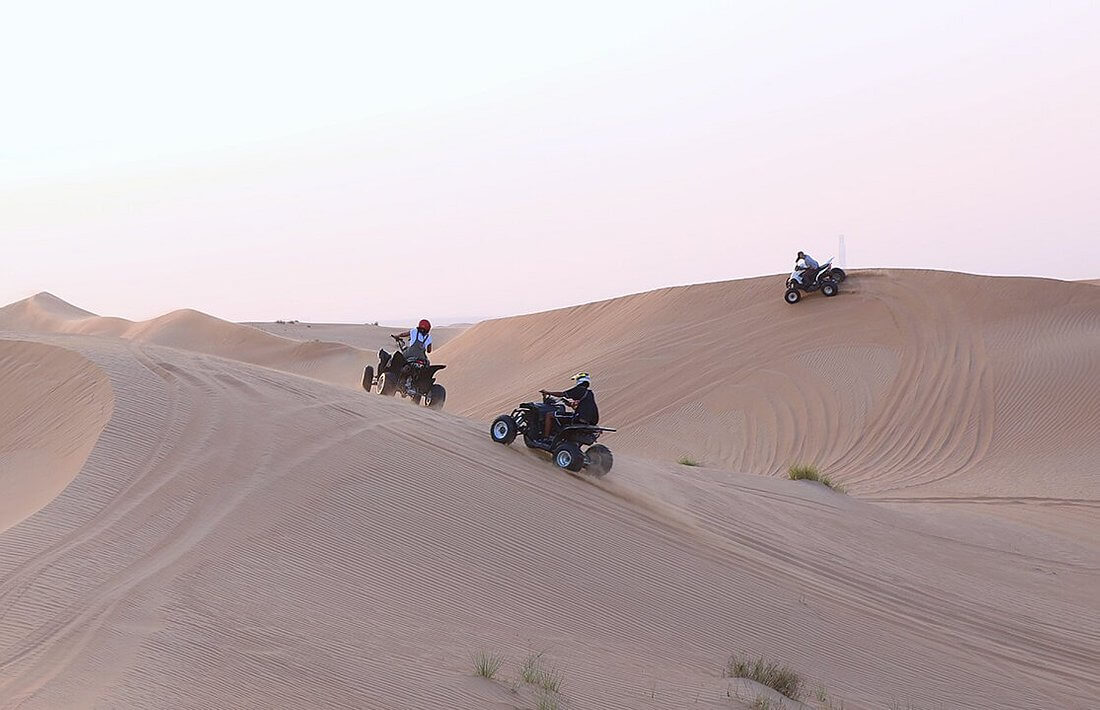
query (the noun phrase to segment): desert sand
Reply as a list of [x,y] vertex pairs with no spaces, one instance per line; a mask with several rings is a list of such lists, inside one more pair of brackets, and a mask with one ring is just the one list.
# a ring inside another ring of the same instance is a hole
[[[1081,283],[912,271],[866,271],[853,274],[839,297],[785,305],[774,277],[661,290],[563,310],[479,323],[440,348],[448,411],[434,412],[356,389],[373,353],[344,343],[295,341],[186,310],[141,323],[92,315],[45,293],[0,309],[0,483],[0,708],[536,708],[537,693],[519,679],[518,666],[532,651],[561,673],[560,708],[749,708],[764,691],[721,676],[728,655],[746,651],[789,664],[806,680],[805,707],[819,708],[818,689],[843,708],[1093,708],[1100,701],[1100,289]],[[617,464],[603,481],[565,475],[535,452],[492,444],[486,430],[490,418],[582,368],[592,373]],[[815,463],[848,487],[847,495],[782,475],[791,462]],[[483,650],[507,657],[498,682],[473,676],[473,656]],[[678,465],[681,455],[699,459],[700,468]]]

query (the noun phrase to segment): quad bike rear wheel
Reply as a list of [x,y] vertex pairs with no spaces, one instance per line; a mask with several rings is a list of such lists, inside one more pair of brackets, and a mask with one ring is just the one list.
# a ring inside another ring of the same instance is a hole
[[373,384],[374,374],[373,367],[367,366],[364,371],[362,386],[365,391],[370,392]]
[[431,386],[425,403],[428,408],[435,410],[442,410],[446,399],[446,389],[440,384],[436,383]]
[[585,454],[587,470],[595,476],[600,477],[604,476],[611,470],[613,463],[613,459],[612,452],[605,446],[597,444],[588,448]]
[[824,296],[829,297],[836,296],[839,292],[838,286],[836,282],[831,280],[828,280],[823,283],[821,290]]
[[553,452],[554,462],[560,468],[568,470],[572,472],[579,472],[585,464],[585,458],[578,445],[572,442],[566,441],[558,445]]
[[494,420],[490,428],[491,437],[495,442],[506,445],[510,444],[515,439],[518,429],[515,419],[510,415],[501,415]]
[[784,297],[785,301],[789,304],[794,304],[798,303],[801,299],[801,292],[796,288],[789,288],[785,293]]

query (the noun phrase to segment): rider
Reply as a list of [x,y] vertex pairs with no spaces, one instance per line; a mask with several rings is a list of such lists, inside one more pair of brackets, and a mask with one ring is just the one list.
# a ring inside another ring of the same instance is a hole
[[[560,392],[541,390],[540,394],[566,398],[567,403],[574,408],[573,423],[595,425],[599,422],[599,413],[592,388],[589,373],[581,371],[571,377],[577,384],[571,388]],[[552,411],[546,414],[544,422],[544,436],[546,440],[550,438],[553,420],[556,412]]]
[[426,319],[422,319],[417,326],[409,331],[393,335],[394,338],[407,338],[409,342],[401,352],[404,362],[401,366],[399,377],[403,378],[409,374],[408,362],[419,360],[428,361],[427,354],[432,352],[431,323]]
[[794,272],[792,276],[800,285],[804,285],[803,274],[808,274],[810,283],[820,266],[819,263],[810,256],[802,251],[797,252]]
[[403,332],[394,336],[395,337],[408,338],[408,343],[404,350],[406,360],[427,359],[426,355],[432,351],[432,339],[430,334],[431,324],[427,319],[422,319],[416,327],[410,330],[407,334]]

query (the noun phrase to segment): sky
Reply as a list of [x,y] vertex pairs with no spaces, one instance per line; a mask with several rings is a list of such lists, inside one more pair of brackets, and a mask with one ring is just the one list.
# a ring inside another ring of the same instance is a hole
[[848,267],[907,267],[1075,279],[1100,275],[1100,2],[701,2],[295,2],[39,2],[0,8],[0,304],[45,290],[96,313],[143,319],[188,306],[231,320],[400,321],[428,317],[442,323],[536,311],[667,286],[788,272],[799,248],[827,259],[845,234]]

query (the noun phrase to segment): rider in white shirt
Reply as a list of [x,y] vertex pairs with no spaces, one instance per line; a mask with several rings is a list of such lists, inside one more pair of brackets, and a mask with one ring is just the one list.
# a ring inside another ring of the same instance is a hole
[[405,359],[410,360],[422,359],[427,360],[427,354],[432,352],[432,338],[430,334],[431,325],[428,320],[422,318],[417,327],[410,329],[407,335],[403,333],[399,334],[402,337],[407,337],[409,341],[404,351]]
[[427,354],[432,351],[432,338],[430,334],[431,325],[428,320],[424,319],[419,322],[417,327],[410,329],[407,333],[403,332],[393,335],[394,338],[407,338],[408,342],[402,350],[392,356],[393,360],[392,367],[397,369],[399,378],[403,381],[411,375],[409,363],[419,360],[428,362]]

